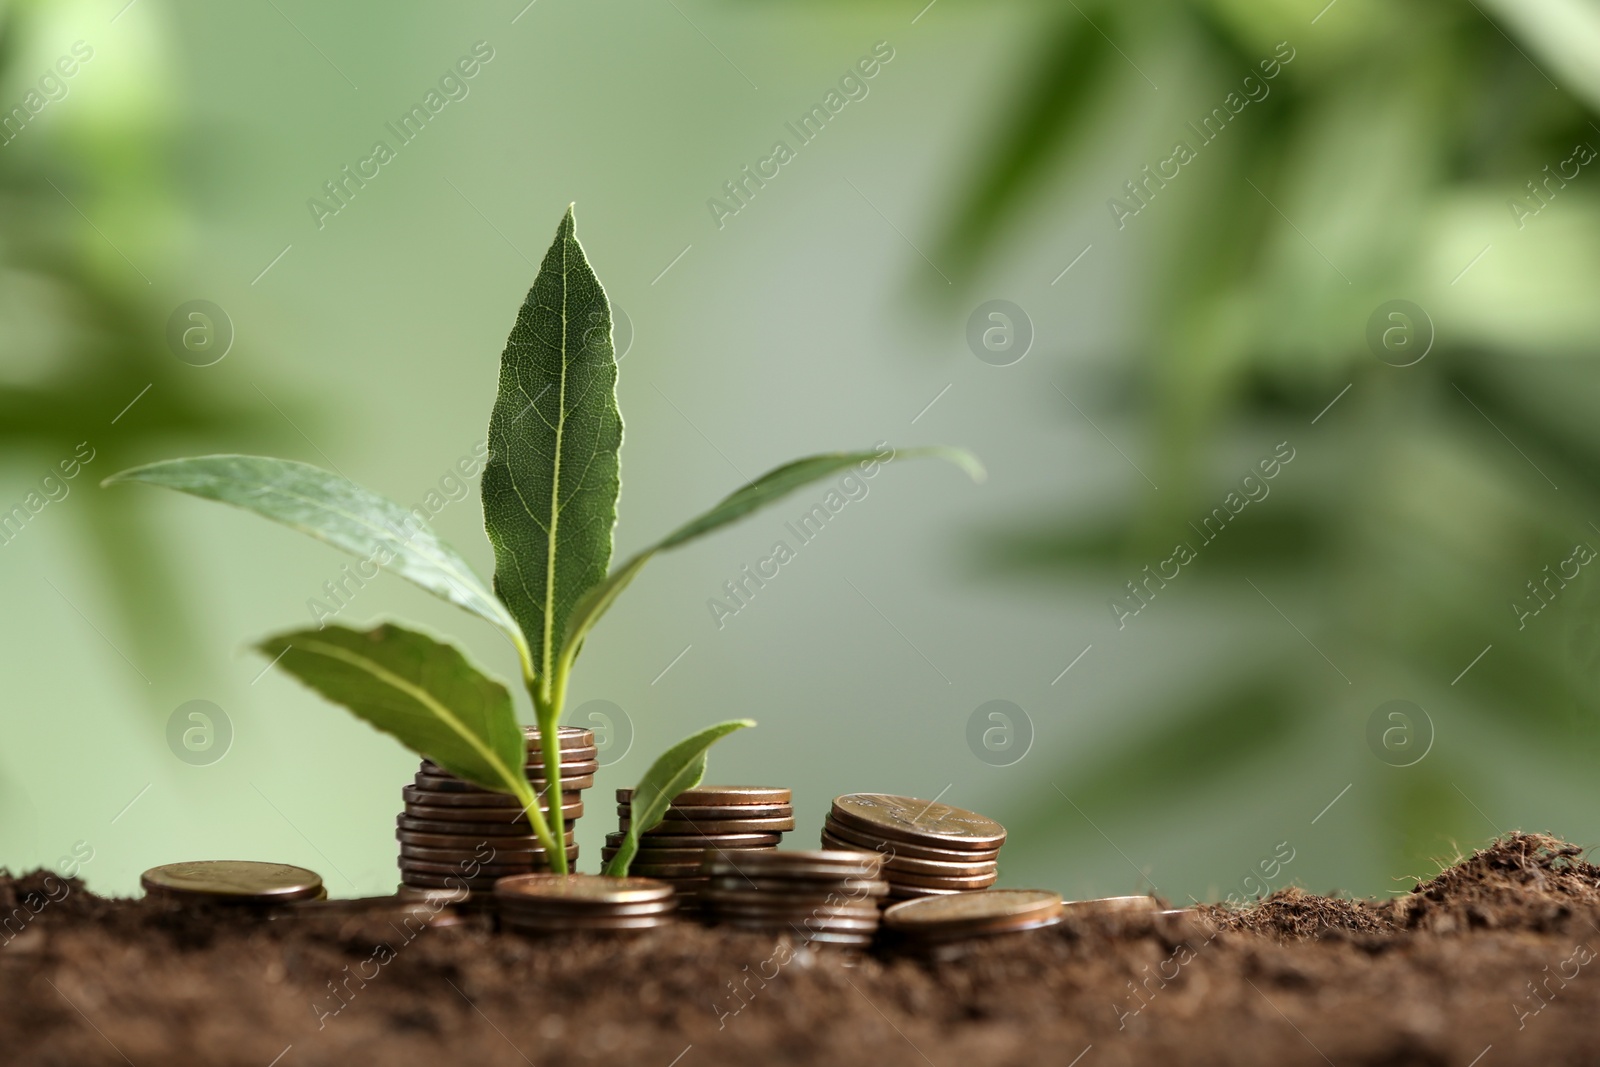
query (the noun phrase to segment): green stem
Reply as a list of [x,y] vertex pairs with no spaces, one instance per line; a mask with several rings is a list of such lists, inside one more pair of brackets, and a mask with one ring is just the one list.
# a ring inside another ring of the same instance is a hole
[[552,869],[557,874],[568,874],[568,860],[566,847],[561,774],[561,751],[558,733],[558,724],[562,709],[565,686],[561,685],[551,699],[545,697],[536,690],[532,692],[540,735],[540,742],[547,782],[544,794],[548,801],[554,846],[550,851],[553,858]]
[[539,799],[534,793],[526,778],[523,768],[517,768],[514,772],[520,779],[520,788],[515,788],[515,794],[529,817],[537,838],[548,853],[557,854],[557,843],[562,844],[560,857],[564,863],[564,842],[561,837],[552,836],[552,832],[539,808]]

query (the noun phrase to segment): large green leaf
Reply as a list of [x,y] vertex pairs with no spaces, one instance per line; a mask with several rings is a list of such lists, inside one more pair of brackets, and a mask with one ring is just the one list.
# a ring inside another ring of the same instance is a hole
[[572,613],[563,647],[562,676],[568,671],[587,633],[648,561],[658,553],[681,545],[737,520],[809,484],[846,469],[896,459],[933,456],[948,460],[965,470],[976,481],[982,481],[985,472],[975,457],[963,450],[939,446],[931,446],[900,451],[827,453],[803,458],[775,468],[729,495],[708,511],[676,529],[660,541],[636,554],[586,594]]
[[615,396],[616,370],[608,301],[575,236],[570,206],[517,317],[502,356],[499,387],[489,426],[490,460],[481,479],[485,526],[496,556],[495,589],[520,625],[533,653],[533,670],[547,688],[569,615],[582,595],[605,578],[610,559],[618,493],[622,424]]
[[700,731],[670,748],[652,764],[633,792],[630,809],[630,826],[625,838],[605,870],[606,874],[618,877],[626,875],[637,851],[639,836],[660,824],[673,799],[682,792],[699,784],[703,779],[707,764],[707,752],[712,744],[736,730],[756,725],[752,719],[729,720]]
[[459,650],[432,637],[391,624],[382,624],[367,632],[336,625],[274,635],[258,643],[257,650],[310,687],[458,777],[521,798],[545,847],[553,845],[524,772],[526,743],[506,688],[477,669]]
[[296,461],[244,455],[214,455],[158,462],[120,472],[101,483],[142,482],[241,507],[308,534],[346,552],[385,568],[501,627],[521,647],[521,635],[513,619],[466,562],[412,511],[339,475]]

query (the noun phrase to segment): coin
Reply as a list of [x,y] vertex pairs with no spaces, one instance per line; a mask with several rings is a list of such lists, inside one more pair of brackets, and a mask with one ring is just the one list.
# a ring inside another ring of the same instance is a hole
[[[781,833],[735,833],[699,835],[657,835],[652,831],[640,835],[640,847],[654,849],[681,849],[692,848],[705,849],[729,847],[744,850],[773,850],[782,840]],[[626,834],[619,832],[606,834],[606,844],[619,846]]]
[[605,903],[601,909],[592,900],[564,900],[545,898],[530,900],[519,900],[514,897],[497,897],[497,908],[502,916],[526,917],[532,919],[590,918],[602,913],[606,916],[657,916],[669,914],[676,910],[678,902],[673,895],[662,899],[628,903]]
[[833,801],[832,815],[837,821],[895,841],[924,842],[941,847],[964,850],[991,850],[1002,846],[1006,836],[1004,828],[998,823],[981,815],[937,802],[890,794],[858,793],[838,797]]
[[1013,938],[1035,931],[1061,925],[1062,919],[1060,915],[1028,920],[977,932],[964,930],[930,931],[913,934],[894,932],[889,934],[889,939],[908,949],[938,958],[943,957],[948,950],[960,947],[962,943],[969,943],[987,938]]
[[[405,802],[436,807],[456,807],[524,810],[520,799],[510,794],[486,792],[468,792],[426,789],[415,785],[402,786],[402,797]],[[561,797],[563,809],[583,803],[582,790],[563,790]],[[540,796],[540,811],[549,811],[550,801],[544,796]]]
[[458,874],[442,875],[410,871],[402,871],[402,883],[405,887],[413,889],[426,889],[469,890],[474,894],[491,893],[495,882],[500,876],[481,876],[469,878]]
[[[510,796],[443,773],[431,773],[420,770],[414,779],[414,784],[418,789],[431,792],[458,793],[491,797]],[[568,777],[564,773],[561,784],[564,798],[581,799],[581,791],[594,785],[593,773],[584,776]],[[542,800],[548,789],[548,784],[541,775],[530,775],[527,780],[534,788],[534,792]]]
[[873,933],[822,930],[814,932],[790,926],[737,920],[723,924],[728,928],[751,932],[774,933],[808,944],[820,946],[829,946],[840,949],[864,949],[872,945]]
[[[635,862],[668,863],[692,863],[699,865],[711,849],[705,848],[640,848],[635,853]],[[771,846],[761,846],[757,848],[735,848],[724,845],[718,847],[721,851],[737,852],[755,851]],[[618,851],[618,846],[606,845],[603,849],[602,855],[607,859]]]
[[297,866],[256,861],[210,860],[173,863],[152,868],[141,875],[141,885],[149,894],[173,898],[206,899],[222,902],[260,904],[310,899],[326,894],[321,879],[315,872]]
[[1006,929],[1016,924],[1059,916],[1063,901],[1058,893],[1042,890],[1003,889],[958,894],[908,901],[890,906],[883,914],[884,926],[901,931],[957,931],[981,933],[990,930]]
[[879,908],[873,903],[858,905],[841,905],[809,903],[802,905],[771,902],[759,896],[747,900],[718,896],[716,902],[718,913],[727,916],[762,917],[815,917],[820,919],[871,920],[876,926],[879,916]]
[[[594,732],[586,728],[566,726],[559,726],[557,730],[558,744],[563,751],[569,748],[595,748]],[[530,749],[537,752],[542,745],[540,730],[535,726],[523,726],[523,732],[525,741]]]
[[489,849],[487,856],[462,848],[430,848],[414,845],[400,844],[400,857],[436,862],[475,862],[481,864],[486,862],[501,863],[513,862],[526,863],[546,854],[540,849]]
[[[680,821],[685,822],[716,821],[732,819],[767,818],[793,818],[794,812],[791,804],[710,805],[683,806],[673,804],[663,814],[664,819],[669,822]],[[620,802],[617,806],[617,815],[624,817],[631,817],[631,805]]]
[[585,932],[617,933],[644,932],[676,923],[676,915],[672,912],[655,915],[594,916],[576,922],[571,916],[541,916],[537,917],[501,912],[501,919],[505,928],[524,934],[551,935]]
[[883,875],[893,886],[900,887],[942,889],[952,889],[964,891],[975,891],[985,889],[994,884],[998,878],[998,871],[991,871],[982,875],[960,877],[917,875],[900,872],[890,871]]
[[1160,902],[1151,896],[1121,896],[1064,902],[1063,910],[1072,915],[1126,913],[1153,913],[1161,910]]
[[715,874],[765,874],[778,877],[874,877],[881,868],[881,858],[869,853],[819,850],[783,850],[772,849],[753,853],[714,854],[707,860],[707,872]]
[[[522,808],[479,808],[455,806],[437,806],[412,803],[406,803],[403,810],[407,815],[422,819],[447,822],[471,822],[508,824],[513,823],[528,825],[529,821]],[[582,816],[583,808],[581,802],[570,806],[563,805],[562,812],[568,822]]]
[[888,895],[889,885],[880,880],[845,879],[832,883],[804,883],[775,878],[765,879],[723,875],[710,875],[707,891],[728,895],[729,899],[759,895],[764,899],[791,902],[840,903],[863,900]]
[[[396,838],[402,843],[432,848],[452,849],[477,846],[498,850],[543,852],[537,838],[531,836],[501,836],[459,835],[413,831],[401,828],[396,833]],[[570,834],[567,841],[567,852],[570,857],[575,854],[576,843]]]
[[734,913],[719,905],[715,915],[717,924],[742,929],[791,929],[808,933],[831,932],[845,932],[858,933],[869,937],[878,929],[879,923],[876,913],[869,918],[852,918],[824,917],[804,914],[772,915]]
[[[599,750],[593,747],[578,749],[563,749],[559,762],[563,770],[570,766],[578,764],[598,761],[599,755]],[[543,753],[536,750],[530,752],[525,764],[525,768],[544,768]]]
[[999,849],[973,850],[943,848],[926,844],[887,840],[853,828],[834,819],[830,816],[824,825],[824,832],[848,847],[877,851],[889,858],[900,856],[922,859],[967,862],[993,861],[998,857]]
[[599,903],[633,903],[671,898],[671,886],[655,880],[642,878],[614,878],[590,875],[550,875],[540,874],[508,879],[497,886],[497,897],[524,900],[581,900]]
[[[521,863],[481,864],[473,877],[496,876],[506,876],[530,872],[536,869],[548,869],[550,864],[543,862],[544,856]],[[416,871],[426,873],[445,875],[452,874],[465,874],[459,863],[426,861],[403,856],[399,862],[399,868],[403,871]]]
[[[701,836],[712,833],[775,833],[794,830],[796,821],[791,817],[783,817],[715,820],[692,824],[685,822],[662,822],[646,832],[658,837]],[[619,817],[618,828],[624,831],[630,828],[632,821],[630,817]]]
[[[670,878],[698,876],[701,869],[700,865],[683,863],[675,864],[643,863],[635,861],[630,864],[629,873],[643,877],[672,879]],[[602,857],[602,863],[609,863],[609,857]]]
[[[405,830],[424,833],[457,835],[461,837],[526,837],[537,841],[530,824],[525,822],[463,822],[422,819],[402,813],[396,817],[397,826]],[[569,824],[565,829],[568,837],[572,835],[573,829]]]
[[963,890],[951,888],[929,888],[908,886],[890,883],[889,900],[903,900],[937,896],[944,896],[960,894]]
[[[677,793],[673,801],[674,806],[768,804],[790,804],[792,800],[791,790],[784,788],[756,786],[713,786],[703,785]],[[616,792],[616,799],[621,804],[630,804],[634,792],[633,788],[619,788]]]
[[[996,861],[964,862],[920,859],[898,855],[894,855],[884,860],[883,867],[885,872],[928,875],[961,876],[974,876],[997,871]],[[849,850],[852,846],[833,838],[826,830],[821,837],[824,848],[836,848]]]
[[[599,768],[598,758],[590,758],[580,761],[564,761],[559,765],[565,786],[567,777],[592,776]],[[546,769],[542,763],[530,762],[524,765],[525,777],[530,781],[546,779]],[[447,770],[429,761],[424,761],[421,766],[419,772],[431,776],[445,776],[451,774]]]

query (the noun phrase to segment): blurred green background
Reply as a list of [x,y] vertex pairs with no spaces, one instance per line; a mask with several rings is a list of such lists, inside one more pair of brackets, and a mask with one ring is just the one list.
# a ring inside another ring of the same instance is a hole
[[[563,207],[577,200],[580,237],[634,334],[621,367],[624,487],[617,550],[629,553],[772,464],[806,451],[939,441],[972,447],[992,472],[981,487],[938,465],[893,466],[720,629],[708,605],[821,491],[655,564],[585,648],[568,721],[610,700],[632,721],[632,749],[612,748],[579,828],[580,869],[595,870],[612,788],[631,784],[666,743],[711,721],[748,713],[762,724],[713,753],[711,780],[793,785],[807,848],[833,794],[897,791],[979,809],[1010,827],[1002,884],[1213,899],[1288,883],[1380,895],[1499,831],[1523,826],[1593,843],[1600,579],[1584,562],[1600,542],[1600,432],[1595,421],[1600,265],[1600,5],[1588,0],[1196,0],[1134,4],[677,0],[420,5],[60,1],[0,5],[0,407],[0,509],[27,517],[1,546],[0,863],[27,868],[91,844],[90,886],[126,894],[143,868],[188,857],[264,857],[313,866],[339,896],[393,888],[393,819],[416,759],[244,651],[259,635],[300,624],[346,558],[243,513],[98,480],[134,462],[214,451],[270,452],[326,466],[411,505],[484,437],[501,345]],[[308,206],[480,41],[494,57],[334,215],[317,220]],[[516,661],[489,628],[386,575],[362,589],[340,621],[399,616],[452,636],[508,679]],[[169,744],[168,719],[193,699],[220,707],[233,737],[220,760],[185,763]],[[221,307],[232,347],[213,365],[169,341],[169,318],[195,299]],[[492,566],[474,490],[434,522],[486,575]],[[724,190],[783,140],[795,156],[740,206]],[[818,104],[837,110],[808,144],[788,128]],[[892,55],[869,80],[840,82],[873,48]],[[1269,881],[1258,870],[1285,842],[1295,857]],[[89,454],[75,479],[45,478]]]

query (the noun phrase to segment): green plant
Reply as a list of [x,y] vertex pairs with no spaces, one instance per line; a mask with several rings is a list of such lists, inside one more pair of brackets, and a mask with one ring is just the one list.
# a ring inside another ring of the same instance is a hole
[[[428,635],[387,623],[366,631],[331,625],[279,634],[256,646],[313,689],[460,777],[519,798],[556,872],[567,870],[557,730],[572,669],[587,634],[652,556],[698,538],[834,472],[883,460],[879,452],[842,452],[807,457],[771,470],[611,571],[622,426],[615,395],[616,373],[609,302],[576,237],[570,206],[524,302],[502,356],[499,388],[488,428],[490,455],[481,480],[485,526],[496,557],[494,592],[423,522],[397,504],[334,473],[290,460],[222,454],[160,462],[118,473],[103,484],[138,480],[254,511],[384,567],[499,627],[516,647],[539,729],[552,801],[548,825],[523,771],[523,743],[508,690],[476,667],[457,649]],[[606,873],[625,875],[641,834],[660,821],[671,799],[703,777],[709,745],[751,721],[735,720],[708,728],[677,744],[655,762],[635,790],[630,833]],[[981,478],[977,462],[966,452],[932,446],[899,454],[942,456]]]

